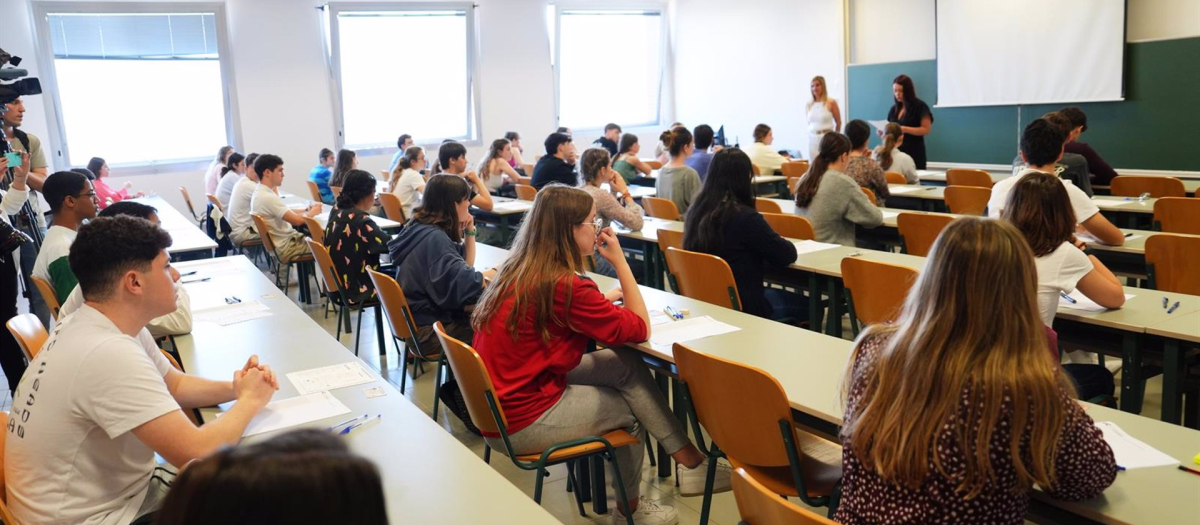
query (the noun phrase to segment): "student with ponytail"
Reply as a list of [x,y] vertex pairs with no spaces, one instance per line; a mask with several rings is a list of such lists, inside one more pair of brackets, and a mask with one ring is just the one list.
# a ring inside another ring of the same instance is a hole
[[612,167],[622,178],[627,184],[640,176],[649,176],[652,171],[651,167],[639,159],[640,146],[637,135],[630,133],[626,133],[621,136],[617,154],[613,159]]
[[843,173],[849,160],[851,142],[844,134],[834,132],[825,134],[821,141],[818,154],[810,166],[808,173],[801,179],[796,192],[796,214],[806,217],[812,225],[817,241],[852,246],[856,245],[855,230],[856,224],[870,229],[879,226],[883,219],[881,211],[869,201],[857,182]]
[[419,146],[413,146],[406,150],[404,156],[400,158],[391,174],[390,183],[390,191],[400,198],[405,217],[411,217],[413,210],[419,202],[425,188],[426,180],[419,172],[426,164],[424,149]]
[[247,168],[244,156],[237,151],[229,155],[226,166],[222,169],[219,181],[215,195],[223,208],[227,209],[235,186],[245,175]]
[[908,184],[919,184],[919,179],[914,161],[911,156],[899,149],[905,140],[899,124],[893,122],[886,125],[883,136],[883,144],[874,149],[874,159],[884,171],[888,171],[900,173],[904,176]]
[[660,169],[656,182],[657,196],[674,202],[681,215],[685,215],[701,186],[699,174],[685,163],[694,150],[692,134],[685,128],[681,126],[665,132],[659,137],[666,147],[671,161]]

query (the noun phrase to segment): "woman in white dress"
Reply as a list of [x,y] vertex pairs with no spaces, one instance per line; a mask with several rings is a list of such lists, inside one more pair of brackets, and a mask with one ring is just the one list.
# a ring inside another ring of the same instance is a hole
[[815,76],[811,82],[810,87],[812,99],[806,106],[808,121],[810,148],[808,159],[811,161],[817,154],[820,142],[824,135],[830,132],[840,132],[841,124],[840,110],[836,100],[828,97],[824,76]]

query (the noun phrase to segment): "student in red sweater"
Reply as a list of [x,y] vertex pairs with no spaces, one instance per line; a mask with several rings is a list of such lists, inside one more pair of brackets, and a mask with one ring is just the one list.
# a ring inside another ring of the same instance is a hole
[[[553,443],[623,428],[642,441],[648,431],[680,464],[677,470],[682,494],[702,494],[706,467],[705,457],[688,439],[639,355],[620,346],[648,340],[650,331],[649,313],[614,233],[597,222],[594,201],[587,191],[553,184],[540,191],[515,240],[509,257],[480,299],[473,316],[474,346],[484,361],[508,420],[509,437],[516,453],[537,453]],[[630,511],[635,523],[669,525],[678,521],[675,509],[639,499],[639,486],[645,447],[636,445],[617,448],[616,459],[630,501],[618,503],[613,522],[622,524]],[[594,250],[615,267],[621,287],[604,293],[584,273],[583,257]],[[717,491],[729,489],[729,468],[718,468]],[[584,353],[593,339],[609,348]],[[487,436],[494,449],[504,450],[497,436]],[[623,298],[624,307],[612,302]]]

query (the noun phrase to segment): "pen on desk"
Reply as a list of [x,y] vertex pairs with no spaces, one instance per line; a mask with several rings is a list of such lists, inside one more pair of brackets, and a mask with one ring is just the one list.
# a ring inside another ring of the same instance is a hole
[[1168,298],[1164,296],[1162,299],[1162,308],[1164,309],[1168,308],[1169,301]]
[[357,422],[359,420],[369,417],[367,413],[362,415],[337,424],[328,427],[328,430],[332,431],[336,428],[340,427]]
[[204,278],[196,279],[184,281],[180,281],[181,284],[184,284],[200,282],[206,282],[211,280],[210,276]]
[[1063,292],[1060,292],[1060,296],[1065,300],[1072,304],[1077,304],[1077,300],[1071,297],[1067,294]]
[[1200,475],[1200,470],[1189,467],[1183,465],[1179,465],[1178,467],[1179,469],[1190,473],[1196,475]]
[[663,313],[669,317],[670,319],[674,320],[675,318],[672,312],[671,311],[669,306],[667,306],[662,309]]
[[1125,471],[1126,469],[1125,467],[1118,465],[1117,464],[1116,468],[1118,472]]
[[189,276],[194,275],[198,272],[194,270],[195,271],[192,271],[184,273],[181,274],[181,277],[185,277]]
[[1135,234],[1131,233],[1125,233],[1124,237],[1125,236],[1127,238],[1131,237]]
[[1167,313],[1170,314],[1174,312],[1180,305],[1180,303],[1181,302],[1177,301],[1168,309]]
[[339,432],[339,435],[346,435],[350,433],[354,430],[363,426],[376,420],[381,419],[381,413],[360,422],[354,424],[346,428]]

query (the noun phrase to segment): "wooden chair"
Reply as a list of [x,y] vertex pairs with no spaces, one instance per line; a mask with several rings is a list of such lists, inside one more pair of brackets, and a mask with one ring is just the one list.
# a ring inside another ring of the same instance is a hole
[[1165,197],[1157,200],[1154,207],[1154,226],[1156,230],[1173,233],[1200,235],[1200,199],[1181,197]]
[[643,161],[652,170],[658,170],[662,168],[663,164],[656,160]]
[[264,218],[260,214],[250,213],[264,248],[274,259],[276,268],[275,285],[282,288],[286,296],[290,287],[290,270],[293,265],[297,265],[298,281],[298,286],[300,290],[300,300],[307,300],[307,282],[308,268],[313,262],[312,255],[299,255],[288,261],[281,260]]
[[834,521],[792,503],[774,493],[753,478],[743,469],[736,469],[732,477],[732,487],[741,520],[745,525],[838,525]]
[[374,308],[376,312],[376,325],[378,338],[381,344],[379,350],[382,355],[387,350],[383,344],[383,334],[381,304],[378,298],[372,295],[357,301],[351,301],[344,288],[339,275],[343,274],[343,269],[338,269],[325,246],[313,239],[305,239],[316,265],[318,281],[328,291],[326,295],[331,303],[338,307],[339,316],[338,325],[335,336],[339,341],[343,323],[349,328],[349,317],[351,311],[358,311],[358,317],[355,333],[354,354],[358,355],[359,344],[361,336],[361,322],[364,311],[369,308]]
[[841,264],[842,277],[853,331],[857,336],[859,320],[863,326],[879,324],[896,319],[911,287],[918,276],[917,271],[907,267],[868,260],[860,258],[847,257],[842,259]]
[[753,164],[752,165],[752,173],[754,176],[758,176],[762,174],[761,170],[757,165]]
[[212,194],[206,194],[207,201],[214,207],[219,210],[224,214],[224,208],[217,197]]
[[641,205],[648,216],[661,219],[676,221],[680,220],[681,216],[675,203],[671,200],[657,197],[643,197]]
[[734,277],[728,264],[722,259],[716,256],[670,247],[665,252],[668,270],[674,277],[680,295],[731,309],[740,311],[742,306]]
[[[618,491],[618,501],[628,501],[619,466],[615,460],[615,449],[626,446],[640,446],[639,441],[625,430],[616,429],[599,436],[584,436],[552,445],[540,453],[516,454],[509,440],[507,427],[508,423],[485,364],[477,352],[468,345],[447,335],[442,325],[439,321],[434,328],[450,366],[459,385],[472,422],[486,434],[498,434],[503,441],[506,454],[518,468],[536,472],[533,499],[540,505],[546,468],[551,465],[568,463],[567,473],[570,485],[577,488],[573,492],[581,516],[585,516],[580,491],[570,464],[577,460],[601,457],[611,464]],[[627,517],[627,525],[633,525],[632,517]]]
[[900,173],[891,171],[887,171],[885,174],[886,182],[889,184],[905,185],[908,184],[906,177]]
[[968,186],[949,186],[944,189],[944,200],[950,212],[955,214],[980,216],[984,215],[991,196],[991,189]]
[[314,181],[310,180],[306,180],[307,186],[310,192],[310,195],[314,203],[315,202],[323,202],[323,201],[318,185]]
[[25,313],[16,316],[7,321],[6,326],[17,342],[27,360],[32,361],[43,347],[48,337],[47,331],[35,314]]
[[1145,240],[1145,257],[1148,279],[1152,289],[1192,295],[1200,295],[1200,272],[1195,270],[1195,262],[1200,259],[1200,237],[1193,237],[1171,234],[1155,234]]
[[836,506],[838,485],[842,472],[841,466],[842,448],[837,444],[797,429],[786,393],[774,377],[759,369],[699,352],[682,344],[674,344],[673,350],[684,399],[688,400],[693,417],[689,417],[695,436],[702,436],[702,426],[713,439],[710,448],[698,437],[697,444],[710,458],[700,523],[707,523],[717,456],[726,456],[735,469],[743,469],[774,494],[799,497],[807,506]]
[[380,193],[378,196],[379,202],[384,211],[385,215],[388,219],[402,224],[407,222],[399,196],[392,193]]
[[537,189],[532,186],[521,184],[517,184],[515,187],[517,198],[520,200],[532,202],[536,197]]
[[330,189],[332,194],[335,199],[335,201],[338,196],[340,196],[341,190],[342,188],[339,186],[330,186]]
[[518,174],[516,184],[520,184],[528,186],[532,186],[532,176],[522,176]]
[[417,338],[417,325],[403,290],[396,280],[387,274],[368,269],[368,274],[376,290],[378,297],[389,323],[394,347],[401,360],[401,394],[405,392],[408,373],[404,370],[408,365],[410,360],[405,357],[405,352],[401,352],[398,342],[402,342],[407,350],[407,355],[412,356],[412,377],[417,378],[418,368],[423,369],[423,363],[437,364],[435,379],[432,419],[437,420],[440,400],[440,390],[443,380],[443,374],[446,364],[445,355],[440,348],[421,348]]
[[309,232],[309,237],[320,244],[324,245],[325,233],[324,228],[319,221],[312,217],[304,217],[304,222]]
[[659,253],[658,257],[661,264],[661,268],[665,269],[667,273],[667,283],[673,293],[678,293],[679,288],[674,274],[670,271],[666,261],[665,254],[669,248],[683,249],[683,232],[663,228],[657,230],[657,241],[659,248]]
[[877,198],[872,190],[868,188],[860,186],[860,190],[865,194],[872,205],[878,206]]
[[946,175],[946,180],[947,186],[969,186],[985,188],[991,188],[994,184],[989,173],[985,171],[976,169],[960,169],[956,168],[947,170]]
[[1138,197],[1144,193],[1149,193],[1151,198],[1178,197],[1186,197],[1186,190],[1181,180],[1174,177],[1152,176],[1117,176],[1111,180],[1110,191],[1112,196]]
[[4,474],[5,462],[4,453],[8,431],[9,412],[0,412],[0,429],[5,429],[0,434],[0,520],[7,525],[19,525],[19,523],[12,514],[7,504],[6,486]]
[[61,306],[57,298],[56,293],[52,285],[47,281],[39,277],[31,275],[30,278],[52,314],[53,319],[57,321]]
[[787,186],[790,193],[793,197],[796,193],[802,177],[796,176],[798,177],[787,177]]
[[951,216],[915,213],[900,213],[897,219],[897,223],[902,245],[905,249],[905,253],[925,257],[928,253],[941,231],[955,219]]
[[[197,409],[190,409],[181,407],[181,409],[185,415],[192,423],[194,425],[198,427],[202,425]],[[160,351],[163,355],[176,370],[180,372],[184,372],[183,368],[177,359],[169,352],[160,348]]]
[[779,204],[769,199],[761,198],[756,198],[756,209],[761,213],[772,213],[781,214],[782,210]]
[[796,215],[777,213],[761,213],[766,221],[776,233],[783,237],[798,240],[815,240],[815,234],[811,223],[804,217]]
[[782,165],[781,169],[782,175],[790,179],[802,177],[809,170],[809,162],[805,160],[795,160],[786,162]]
[[525,178],[529,178],[531,179],[535,165],[533,164],[523,164],[522,167],[524,172]]
[[197,214],[190,198],[190,194],[185,186],[181,186],[180,190],[187,207],[194,220],[196,220],[198,224],[203,224],[204,220],[203,216]]

